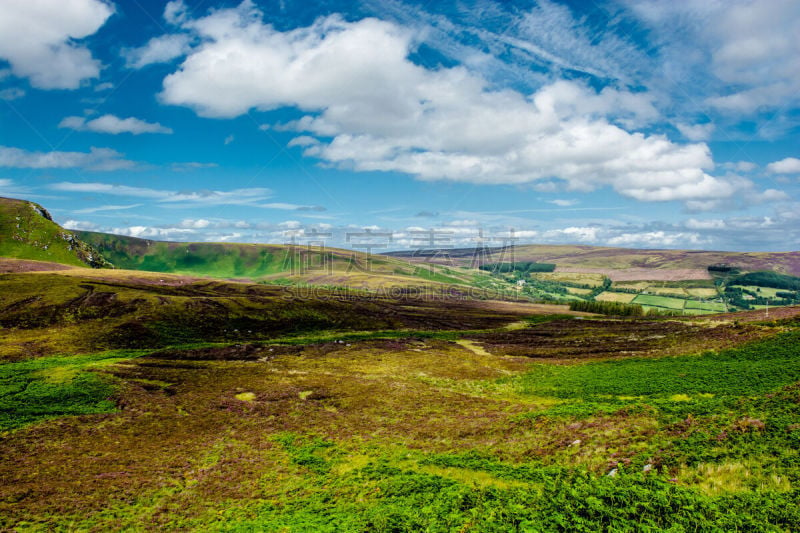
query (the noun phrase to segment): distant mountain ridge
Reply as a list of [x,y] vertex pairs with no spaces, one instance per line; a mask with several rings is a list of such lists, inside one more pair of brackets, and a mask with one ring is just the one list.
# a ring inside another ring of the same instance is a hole
[[770,270],[800,277],[800,251],[784,252],[739,252],[656,249],[633,249],[576,245],[518,245],[513,246],[478,249],[472,248],[450,249],[437,249],[387,252],[383,255],[415,261],[476,268],[482,264],[519,261],[524,262],[555,263],[559,269],[700,269],[717,264],[725,264],[747,271]]

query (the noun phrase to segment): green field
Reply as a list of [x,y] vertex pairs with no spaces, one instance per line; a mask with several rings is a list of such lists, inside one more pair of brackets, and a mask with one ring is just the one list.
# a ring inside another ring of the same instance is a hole
[[761,287],[753,285],[741,286],[743,285],[732,285],[732,287],[744,289],[750,291],[759,295],[766,298],[776,298],[778,292],[788,292],[784,289],[778,289],[767,287]]
[[640,294],[633,299],[631,303],[641,305],[650,308],[660,308],[676,310],[683,310],[685,306],[686,300],[682,299],[663,296]]
[[685,310],[696,310],[716,312],[726,312],[727,310],[725,304],[717,302],[707,302],[692,300],[687,300],[685,306]]

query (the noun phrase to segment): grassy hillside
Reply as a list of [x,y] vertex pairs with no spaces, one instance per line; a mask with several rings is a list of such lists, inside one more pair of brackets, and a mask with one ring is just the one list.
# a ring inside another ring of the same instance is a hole
[[43,261],[79,266],[106,267],[111,265],[92,247],[79,239],[73,232],[66,230],[54,222],[48,212],[40,205],[29,201],[0,198],[0,257],[5,257]]
[[119,268],[190,275],[198,275],[225,278],[244,278],[268,282],[307,283],[318,285],[346,286],[370,289],[382,286],[400,286],[411,285],[434,286],[443,284],[474,285],[477,280],[488,280],[489,276],[483,273],[439,266],[431,269],[399,259],[377,255],[369,256],[361,252],[331,248],[322,249],[283,245],[220,243],[186,243],[157,241],[91,232],[78,232],[80,238],[96,247]]

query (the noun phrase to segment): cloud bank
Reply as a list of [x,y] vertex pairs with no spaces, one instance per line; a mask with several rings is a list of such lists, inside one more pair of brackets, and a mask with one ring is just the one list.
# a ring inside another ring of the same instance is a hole
[[194,32],[203,43],[193,49],[178,70],[165,78],[160,97],[163,103],[191,107],[202,117],[233,118],[254,109],[267,110],[290,106],[308,113],[301,119],[286,126],[305,134],[292,144],[305,147],[304,154],[334,165],[359,171],[392,171],[410,174],[422,180],[446,180],[485,184],[537,184],[556,178],[570,190],[589,191],[609,186],[620,194],[643,201],[719,202],[753,186],[746,178],[712,176],[714,162],[705,143],[677,144],[662,136],[627,130],[626,126],[652,120],[657,114],[646,95],[608,87],[599,92],[577,81],[555,81],[530,94],[492,88],[483,77],[462,67],[427,69],[408,60],[417,38],[411,30],[372,18],[349,23],[334,15],[320,20],[308,27],[282,32],[262,22],[262,13],[248,0],[237,8],[217,11],[205,17],[183,22],[183,29]]

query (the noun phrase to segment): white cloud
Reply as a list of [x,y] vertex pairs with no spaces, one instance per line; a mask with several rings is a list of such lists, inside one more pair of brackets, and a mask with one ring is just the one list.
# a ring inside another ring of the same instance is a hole
[[649,232],[644,232],[624,233],[610,238],[606,241],[608,245],[624,247],[640,246],[648,248],[659,247],[669,248],[689,245],[695,247],[708,242],[697,233],[672,232],[658,231],[651,231]]
[[148,226],[131,226],[127,227],[116,227],[110,229],[110,233],[127,236],[142,238],[169,239],[184,239],[192,235],[196,234],[196,230],[187,228],[164,228]]
[[219,166],[217,163],[209,162],[197,162],[192,161],[188,162],[177,162],[171,164],[172,170],[180,172],[187,171],[210,168],[215,168]]
[[177,25],[185,21],[187,16],[187,8],[182,0],[172,0],[166,4],[163,15],[165,20],[172,25]]
[[301,205],[289,203],[277,202],[275,203],[269,203],[260,205],[260,207],[272,209],[282,210],[305,211],[323,211],[327,210],[322,206],[308,205]]
[[750,161],[740,161],[738,162],[728,162],[721,165],[724,168],[740,172],[750,172],[756,169],[758,165]]
[[11,197],[26,195],[30,194],[30,188],[15,184],[13,180],[7,179],[0,179],[0,196]]
[[663,39],[660,43],[663,60],[661,79],[675,85],[693,84],[698,90],[694,97],[708,95],[706,101],[721,111],[748,114],[764,109],[778,109],[798,100],[800,91],[800,15],[800,4],[794,0],[738,0],[702,2],[664,2],[660,0],[622,0]]
[[184,219],[180,224],[181,228],[186,228],[201,229],[206,228],[212,223],[208,220],[204,219]]
[[99,75],[100,63],[93,58],[89,49],[73,41],[94,34],[114,12],[112,5],[100,0],[62,0],[55,4],[47,0],[3,0],[0,21],[0,57],[9,61],[14,75],[28,78],[33,86],[44,89],[77,89],[82,81]]
[[14,87],[15,88],[8,88],[0,91],[0,99],[8,101],[19,99],[25,96],[26,92],[22,89]]
[[560,207],[570,207],[578,204],[579,202],[573,199],[554,199],[547,202]]
[[228,191],[212,191],[208,190],[196,191],[180,191],[166,190],[93,182],[80,183],[72,182],[61,182],[51,185],[51,189],[66,192],[79,192],[143,198],[148,198],[160,203],[167,204],[172,207],[206,205],[244,205],[258,207],[258,204],[271,196],[271,190],[264,188],[249,188],[235,189]]
[[787,158],[767,164],[767,170],[773,173],[784,174],[793,174],[797,173],[800,174],[800,159],[792,157],[787,157]]
[[157,123],[150,123],[134,117],[122,118],[107,114],[88,121],[84,117],[74,116],[65,117],[59,124],[59,128],[67,128],[82,131],[88,131],[113,134],[130,133],[136,135],[144,133],[156,133],[169,134],[173,133],[172,129],[163,126]]
[[320,142],[315,138],[310,136],[305,135],[292,138],[287,145],[289,147],[297,146],[304,147],[317,144]]
[[82,221],[71,219],[61,224],[65,229],[72,230],[81,230],[90,231],[98,229],[98,227],[95,223],[88,221]]
[[190,37],[186,34],[181,33],[179,34],[170,34],[151,38],[143,47],[124,50],[123,55],[126,59],[128,67],[139,69],[151,64],[166,63],[187,54],[190,49]]
[[130,204],[128,205],[104,205],[96,207],[80,209],[72,212],[78,214],[89,214],[98,212],[126,210],[140,207],[144,204]]
[[224,140],[224,145],[226,145],[226,146],[230,144],[235,140],[235,136],[233,134],[229,134]]
[[33,152],[13,147],[0,146],[0,167],[31,168],[39,169],[50,168],[83,168],[96,171],[109,171],[130,168],[135,166],[135,162],[124,159],[122,154],[112,149],[91,147],[89,152],[67,152],[63,151]]
[[690,218],[685,222],[685,226],[690,229],[702,230],[713,229],[723,229],[727,226],[724,220],[718,219],[713,219],[701,220]]
[[692,141],[705,141],[710,139],[711,135],[715,128],[714,123],[698,124],[693,125],[680,123],[676,125],[677,128],[683,136]]
[[745,180],[710,176],[714,164],[706,144],[675,144],[663,136],[629,132],[621,127],[648,122],[658,116],[647,95],[608,88],[598,92],[578,82],[558,81],[545,86],[528,97],[515,91],[490,89],[485,79],[460,67],[428,70],[407,60],[415,37],[411,31],[380,20],[366,19],[351,24],[335,16],[320,19],[310,27],[280,32],[261,22],[262,13],[247,0],[236,9],[220,10],[204,18],[185,22],[183,27],[195,31],[203,42],[189,54],[179,70],[165,78],[162,102],[191,107],[204,117],[236,117],[253,108],[267,110],[292,105],[310,113],[290,127],[332,140],[307,146],[304,154],[359,171],[395,171],[411,174],[422,180],[445,180],[499,184],[550,183],[553,177],[564,181],[569,190],[587,191],[608,185],[621,194],[645,201],[702,200],[730,197],[750,183]]

